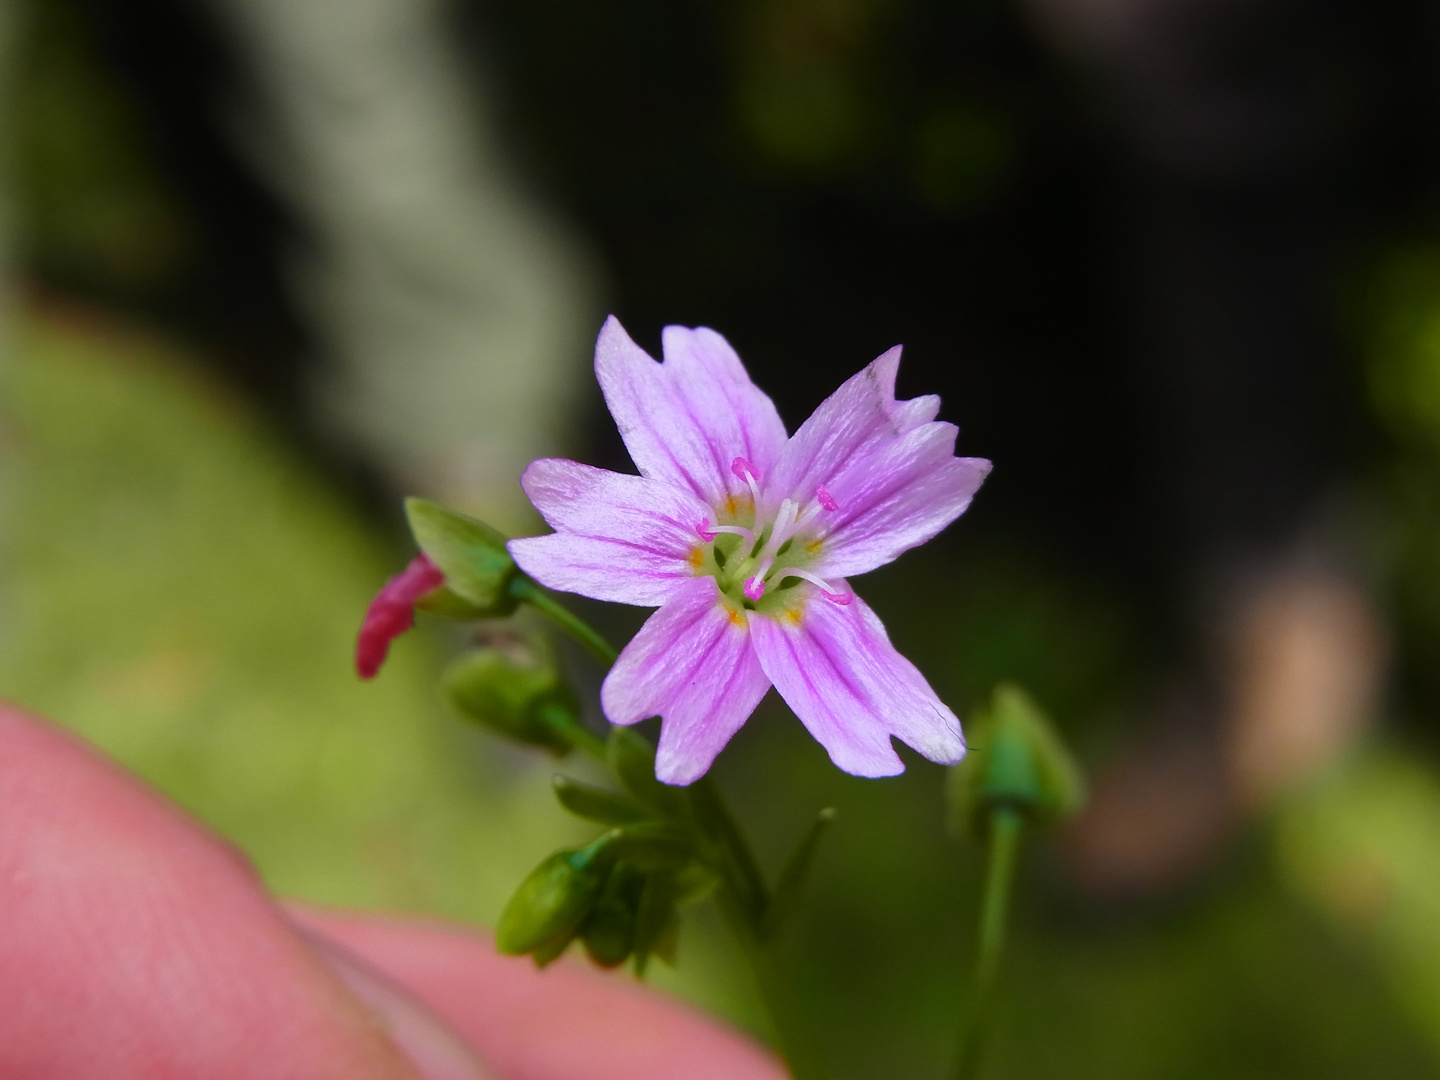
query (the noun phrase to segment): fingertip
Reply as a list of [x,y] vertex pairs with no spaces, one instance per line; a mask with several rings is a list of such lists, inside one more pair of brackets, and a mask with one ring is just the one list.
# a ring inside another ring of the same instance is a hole
[[354,915],[292,903],[286,907],[298,923],[361,956],[420,999],[477,1049],[501,1075],[523,1075],[529,1080],[674,1080],[782,1080],[788,1074],[774,1056],[753,1040],[649,988],[563,960],[540,972],[527,958],[498,956],[488,935],[477,930],[418,920]]
[[103,1076],[117,1080],[202,1076],[224,1080],[304,1075],[322,1080],[415,1080],[416,1073],[371,1013],[362,1007],[312,954],[261,888],[248,862],[153,791],[70,734],[11,707],[0,706],[0,964],[2,972],[25,972],[25,979],[0,978],[0,1075],[34,1077]]

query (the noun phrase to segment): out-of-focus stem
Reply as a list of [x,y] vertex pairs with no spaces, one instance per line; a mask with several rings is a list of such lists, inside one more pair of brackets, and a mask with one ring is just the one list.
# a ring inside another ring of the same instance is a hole
[[957,1076],[961,1080],[974,1080],[979,1074],[1004,942],[1011,890],[1024,821],[1022,814],[1014,807],[998,806],[990,811],[987,856],[980,915],[975,979],[967,1013],[961,1018]]
[[562,733],[573,745],[599,760],[604,761],[606,757],[606,746],[604,740],[583,726],[569,709],[561,707],[548,707],[542,712],[549,725]]
[[743,902],[734,895],[731,882],[727,879],[716,892],[719,906],[733,937],[744,956],[779,1045],[779,1049],[794,1080],[827,1080],[829,1072],[824,1052],[772,942],[765,939],[757,923],[746,915]]
[[526,577],[517,576],[510,582],[509,593],[517,599],[534,607],[567,633],[599,660],[608,666],[613,664],[619,655],[616,649],[601,635],[557,600],[548,592]]

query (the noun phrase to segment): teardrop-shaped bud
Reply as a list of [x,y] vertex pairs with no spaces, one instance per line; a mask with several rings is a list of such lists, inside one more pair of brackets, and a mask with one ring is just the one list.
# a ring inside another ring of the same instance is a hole
[[544,860],[521,884],[502,911],[496,930],[496,947],[500,953],[510,955],[546,952],[547,948],[572,937],[588,915],[603,885],[605,867],[597,857],[596,844],[583,849],[559,851]]
[[975,827],[988,810],[1001,806],[1016,809],[1038,823],[1058,820],[1075,813],[1084,802],[1085,790],[1081,771],[1042,710],[1024,690],[1009,682],[995,688],[990,705],[973,717],[969,726],[970,744],[966,759],[950,771],[947,786],[952,828],[962,832]]
[[550,647],[542,636],[525,639],[501,631],[488,636],[486,645],[457,659],[447,669],[442,680],[443,691],[450,704],[463,716],[508,737],[563,754],[573,745],[570,733],[579,730],[580,704],[564,679]]

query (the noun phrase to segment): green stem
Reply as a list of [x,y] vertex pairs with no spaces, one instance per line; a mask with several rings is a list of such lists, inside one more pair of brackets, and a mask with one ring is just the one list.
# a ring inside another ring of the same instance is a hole
[[1003,948],[1011,890],[1024,821],[1022,814],[1015,807],[999,806],[990,811],[988,846],[979,928],[975,981],[967,1013],[962,1019],[957,1074],[958,1080],[971,1080],[978,1075]]
[[547,707],[543,713],[546,723],[553,728],[564,733],[572,745],[602,761],[606,760],[606,745],[604,740],[583,726],[568,708],[556,707]]
[[716,892],[721,912],[745,960],[791,1076],[795,1080],[827,1080],[829,1072],[822,1046],[810,1023],[809,1016],[801,1005],[773,943],[764,939],[756,922],[746,914],[744,902],[733,893],[733,883],[727,879]]
[[[793,1080],[825,1080],[829,1075],[820,1043],[796,997],[787,975],[762,931],[768,893],[752,851],[714,784],[705,777],[688,788],[697,823],[715,852],[714,862],[723,879],[717,893],[720,909],[747,962]],[[527,577],[517,576],[510,584],[511,595],[542,612],[607,666],[613,665],[619,652],[600,634]],[[570,732],[577,745],[604,761],[606,757],[604,741],[584,729]]]
[[509,592],[515,598],[534,607],[571,636],[600,661],[608,666],[613,664],[618,657],[618,651],[601,635],[529,578],[518,575],[510,581]]

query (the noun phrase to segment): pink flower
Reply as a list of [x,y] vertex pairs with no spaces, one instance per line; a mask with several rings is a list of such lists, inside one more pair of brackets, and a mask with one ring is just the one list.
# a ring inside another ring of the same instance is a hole
[[889,739],[896,736],[933,761],[955,764],[966,752],[959,722],[912,664],[895,651],[875,613],[851,591],[845,577],[875,569],[931,538],[963,512],[991,467],[987,460],[953,457],[957,428],[934,420],[940,399],[931,396],[896,402],[893,388],[901,350],[892,348],[842,386],[789,438],[771,400],[751,382],[737,354],[719,334],[705,328],[666,327],[662,364],[633,343],[613,316],[600,332],[594,366],[607,403],[641,476],[619,474],[558,458],[537,460],[526,469],[521,485],[555,533],[509,542],[519,567],[546,586],[609,601],[658,608],[622,653],[602,686],[602,707],[611,722],[628,725],[658,714],[662,719],[656,774],[667,783],[688,784],[702,775],[773,684],[840,769],[866,777],[904,771]]
[[444,584],[444,575],[426,555],[422,554],[415,557],[401,573],[391,578],[372,602],[363,621],[356,647],[356,668],[361,677],[367,679],[373,678],[386,658],[391,641],[414,625],[413,608],[421,598]]

